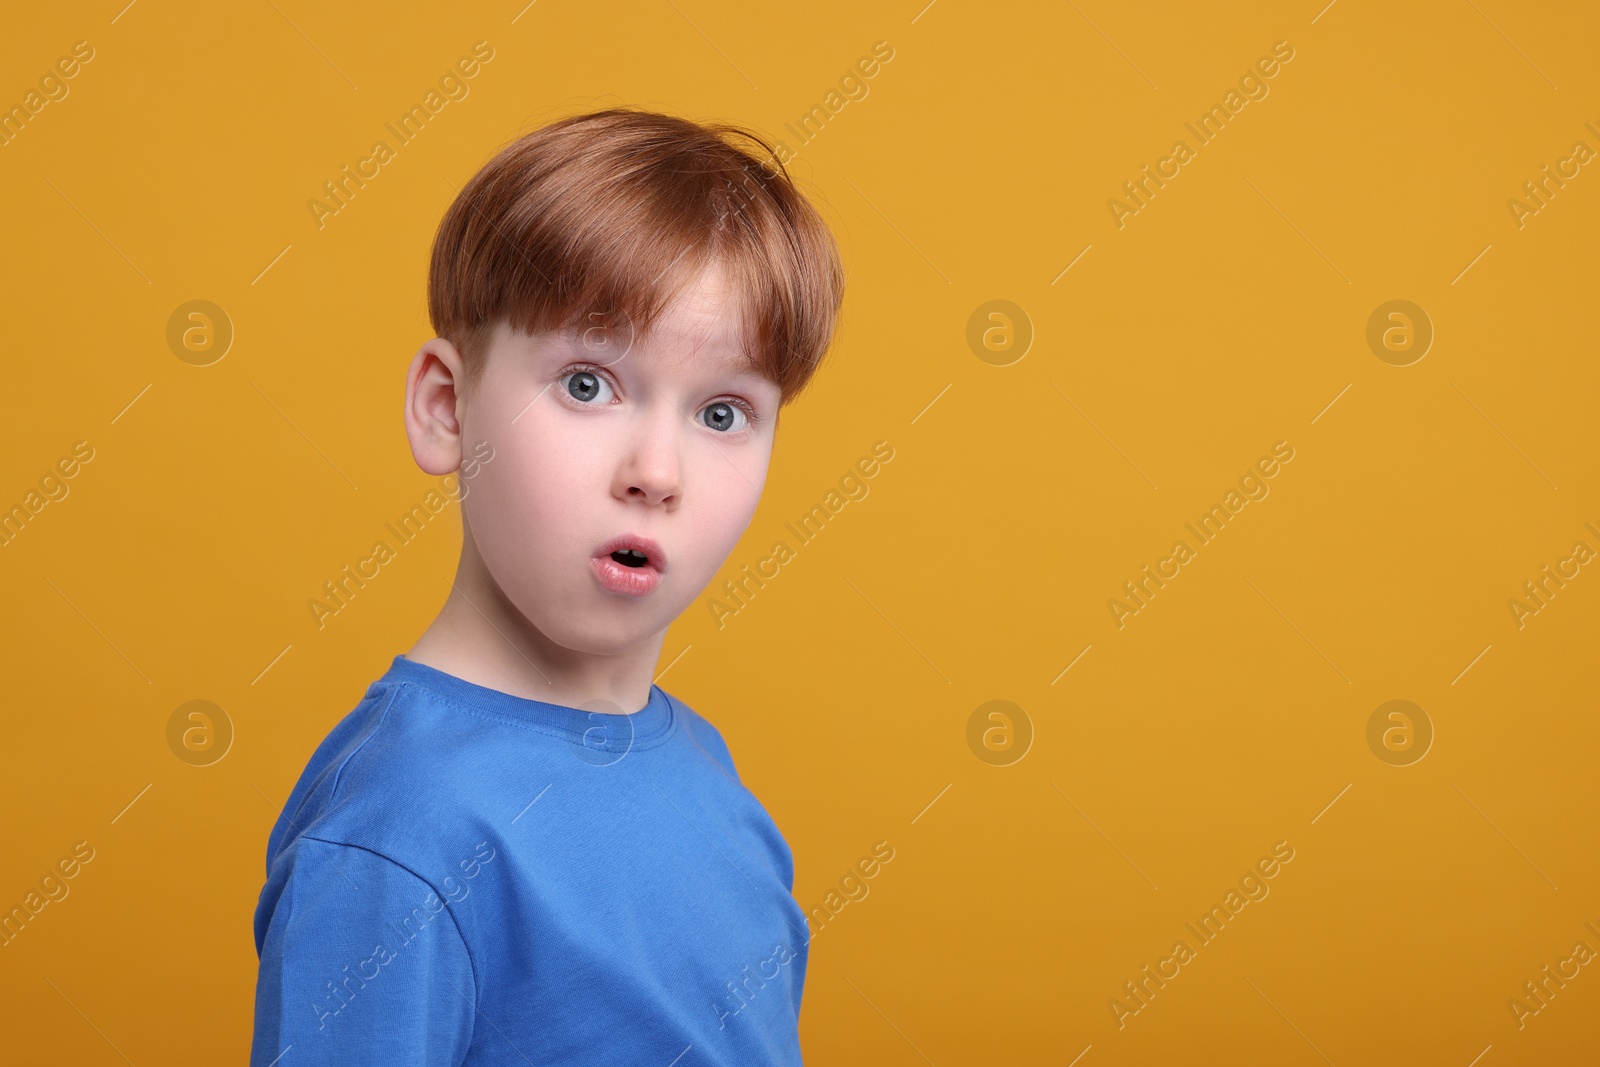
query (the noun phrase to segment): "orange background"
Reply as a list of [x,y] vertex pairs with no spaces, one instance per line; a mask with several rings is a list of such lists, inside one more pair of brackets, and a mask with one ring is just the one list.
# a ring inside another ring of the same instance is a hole
[[[1520,1026],[1507,1002],[1583,943],[1600,952],[1595,638],[1600,579],[1591,561],[1520,625],[1508,603],[1581,542],[1600,551],[1594,306],[1600,178],[1592,161],[1520,224],[1507,203],[1600,127],[1600,18],[1556,4],[1234,4],[1223,12],[1110,5],[817,3],[781,10],[728,3],[388,5],[359,13],[298,0],[231,6],[113,2],[11,13],[0,42],[0,105],[19,101],[81,40],[95,53],[0,153],[6,213],[7,405],[0,506],[17,505],[80,440],[94,455],[0,552],[8,709],[0,905],[15,906],[81,840],[95,855],[0,955],[6,1058],[114,1064],[239,1062],[249,1042],[256,964],[251,928],[269,830],[311,750],[442,605],[460,543],[454,506],[319,631],[305,603],[436,483],[412,463],[399,418],[404,368],[429,331],[423,289],[431,234],[457,188],[508,139],[559,116],[622,103],[756,126],[797,151],[791,167],[836,230],[851,277],[838,341],[810,391],[786,415],[761,511],[715,585],[759,558],[880,439],[895,457],[742,611],[719,627],[697,606],[668,632],[659,682],[715,723],[797,856],[796,898],[809,911],[882,839],[896,855],[814,940],[801,1023],[813,1063],[1571,1064],[1600,1036],[1600,968],[1586,965]],[[481,39],[495,57],[321,229],[306,204]],[[1367,344],[1368,318],[1388,300],[1412,301],[1435,331],[1422,359],[1396,366]],[[217,704],[235,733],[224,759],[196,767],[168,743],[168,721],[191,699]],[[197,367],[167,341],[174,310],[196,298],[216,303],[235,333],[223,358]],[[1295,455],[1203,548],[1185,530],[1281,440]],[[1295,852],[1212,944],[1185,930],[1280,841]],[[1204,147],[1186,129],[1282,40],[1294,54]],[[789,129],[881,40],[894,54],[805,144]],[[1183,537],[1196,555],[1120,628],[1106,604]],[[1196,153],[1119,228],[1107,203],[1182,137]],[[1182,938],[1196,956],[1120,1026],[1110,1002]],[[1368,721],[1388,700],[1412,701],[1434,736],[1421,760],[1402,732],[1370,745]],[[972,717],[993,699],[1017,705],[1009,723]]]

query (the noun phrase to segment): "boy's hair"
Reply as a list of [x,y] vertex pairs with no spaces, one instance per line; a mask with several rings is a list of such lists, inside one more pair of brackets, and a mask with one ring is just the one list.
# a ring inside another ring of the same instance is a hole
[[[643,336],[681,287],[714,261],[720,263],[742,314],[751,366],[780,386],[782,406],[804,389],[829,345],[842,299],[844,271],[832,234],[763,138],[740,126],[699,124],[682,118],[628,107],[569,117],[523,135],[505,147],[467,183],[444,216],[434,239],[428,283],[429,312],[435,331],[461,351],[469,387],[481,376],[494,327],[503,320],[521,334],[601,328],[609,335]],[[745,138],[760,147],[760,157],[738,147],[730,138]]]

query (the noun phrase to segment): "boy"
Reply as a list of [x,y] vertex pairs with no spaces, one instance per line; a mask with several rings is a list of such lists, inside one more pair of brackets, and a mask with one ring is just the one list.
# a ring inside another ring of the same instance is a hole
[[[780,408],[804,387],[830,342],[844,287],[839,254],[824,222],[753,133],[622,108],[562,120],[512,142],[463,188],[436,232],[427,287],[435,336],[416,355],[407,374],[404,419],[415,461],[434,476],[455,473],[470,450],[471,493],[460,492],[464,544],[453,589],[435,621],[316,749],[272,832],[254,930],[260,963],[251,1064],[799,1065],[797,1020],[807,959],[806,919],[793,898],[792,854],[776,825],[741,781],[718,730],[651,680],[667,627],[705,588],[751,521],[764,483]],[[748,137],[769,154],[751,155],[724,135]]]

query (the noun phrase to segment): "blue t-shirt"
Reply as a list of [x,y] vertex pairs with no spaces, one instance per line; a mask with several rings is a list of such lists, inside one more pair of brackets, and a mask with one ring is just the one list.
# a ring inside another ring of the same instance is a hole
[[648,705],[634,714],[604,714],[516,697],[399,656],[314,752],[272,832],[254,929],[259,959],[251,1065],[582,1065],[678,1067],[800,1065],[798,1018],[810,936],[794,896],[792,852],[769,815],[740,781],[720,732],[683,703],[652,685]]

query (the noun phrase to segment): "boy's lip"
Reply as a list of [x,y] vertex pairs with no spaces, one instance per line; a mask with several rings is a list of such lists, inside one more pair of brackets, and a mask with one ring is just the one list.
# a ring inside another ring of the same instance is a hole
[[668,567],[665,553],[660,544],[649,538],[630,533],[626,533],[613,538],[602,545],[594,554],[595,559],[605,558],[618,551],[631,548],[647,556],[646,567],[653,568],[659,572],[664,573]]

